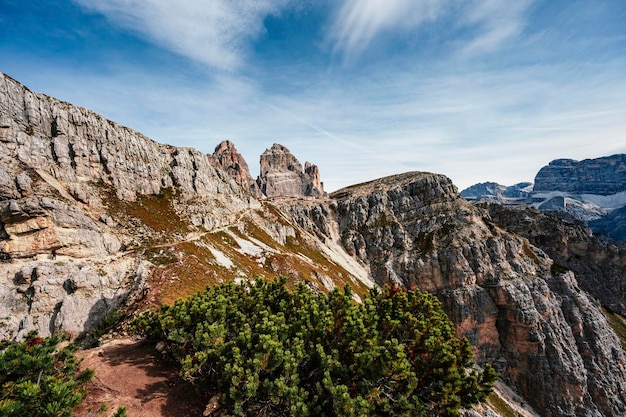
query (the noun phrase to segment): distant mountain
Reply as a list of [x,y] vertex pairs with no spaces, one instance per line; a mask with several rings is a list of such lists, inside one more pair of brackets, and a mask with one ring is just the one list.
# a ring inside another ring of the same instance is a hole
[[589,222],[590,227],[597,233],[607,235],[617,240],[626,241],[626,206],[611,212],[605,216],[596,220]]
[[615,239],[622,240],[626,239],[626,217],[621,209],[626,206],[626,154],[618,154],[610,156],[580,161],[568,159],[557,159],[540,169],[534,180],[534,187],[529,182],[508,187],[494,183],[480,183],[461,191],[461,195],[473,202],[492,202],[509,205],[524,204],[533,206],[541,211],[570,216],[587,223],[595,232],[605,234]]
[[486,182],[482,183],[476,184],[464,190],[460,193],[465,199],[475,199],[484,198],[492,196],[498,198],[525,198],[529,196],[532,191],[533,184],[529,182],[523,182],[510,186],[506,186],[493,182]]
[[592,159],[586,159],[582,161],[577,161],[569,159],[557,159],[540,169],[534,180],[534,192],[549,192],[556,191],[580,195],[589,194],[607,196],[626,191],[626,153]]

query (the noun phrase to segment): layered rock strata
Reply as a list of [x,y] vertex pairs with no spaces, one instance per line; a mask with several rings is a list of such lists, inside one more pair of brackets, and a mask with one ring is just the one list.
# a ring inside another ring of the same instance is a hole
[[300,163],[286,147],[275,143],[271,148],[266,150],[260,157],[260,174],[257,180],[257,183],[263,194],[268,197],[303,197],[308,196],[319,197],[324,195],[323,186],[320,179],[319,167],[306,161],[304,169]]
[[538,172],[535,178],[534,187],[534,192],[543,192],[556,191],[580,194],[610,195],[626,191],[626,154],[618,154],[610,156],[580,161],[569,159],[559,159],[552,161]]

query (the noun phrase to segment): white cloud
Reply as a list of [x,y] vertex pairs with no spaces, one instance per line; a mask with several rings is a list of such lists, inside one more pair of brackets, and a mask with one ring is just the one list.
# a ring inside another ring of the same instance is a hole
[[472,33],[467,39],[456,39],[452,37],[453,27],[443,29],[452,36],[447,41],[460,41],[462,53],[472,54],[492,51],[499,47],[507,40],[520,33],[524,26],[525,15],[533,0],[465,0],[461,1],[443,0],[344,0],[329,31],[328,40],[334,44],[334,53],[343,53],[348,61],[363,52],[376,37],[388,32],[399,34],[409,33],[423,25],[445,18],[450,18],[456,23],[455,28],[470,28]]
[[377,36],[386,31],[409,31],[426,22],[432,21],[440,17],[450,4],[450,0],[345,0],[340,8],[336,18],[330,29],[329,38],[334,44],[334,52],[343,52],[350,56],[357,55],[365,50],[371,41]]
[[263,22],[266,16],[278,13],[290,0],[97,0],[72,0],[88,10],[104,14],[112,22],[137,33],[160,46],[199,62],[222,70],[233,70],[242,65],[247,44],[263,34],[264,30]]
[[459,24],[469,26],[478,26],[478,32],[477,36],[469,41],[463,48],[463,53],[471,55],[492,51],[496,49],[507,40],[517,35],[523,30],[525,23],[525,16],[532,3],[532,0],[518,0],[514,1],[504,0],[474,0],[468,6],[467,10],[460,18]]

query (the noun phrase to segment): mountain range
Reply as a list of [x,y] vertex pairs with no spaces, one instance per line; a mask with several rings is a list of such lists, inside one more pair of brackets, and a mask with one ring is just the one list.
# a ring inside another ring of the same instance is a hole
[[552,161],[537,173],[533,183],[522,183],[511,186],[506,186],[491,182],[476,184],[461,191],[461,195],[472,201],[486,201],[509,205],[530,205],[542,211],[562,216],[571,216],[588,224],[594,232],[622,241],[626,240],[626,154],[615,155],[580,161],[568,159],[559,159]]
[[[493,363],[502,379],[495,391],[509,411],[526,416],[620,416],[626,414],[626,355],[618,334],[626,309],[623,246],[595,237],[585,224],[533,210],[468,202],[445,175],[421,172],[402,173],[325,194],[319,168],[308,162],[303,165],[283,146],[275,143],[261,155],[260,176],[255,180],[232,142],[220,142],[212,154],[161,144],[92,112],[32,91],[4,74],[0,76],[0,339],[18,339],[34,328],[43,336],[61,331],[96,344],[105,322],[132,317],[136,313],[190,295],[208,285],[279,275],[322,292],[349,284],[358,303],[371,287],[389,284],[432,292],[440,299],[459,336],[469,339],[478,365]],[[541,175],[559,177],[552,182],[535,180],[534,191],[523,183],[510,190],[484,185],[499,204],[513,199],[538,199],[537,193],[552,193],[578,165],[572,161],[556,163]],[[619,201],[622,163],[614,156],[616,181],[603,176],[603,201]],[[466,415],[507,415],[494,400]],[[566,190],[571,196],[589,192],[585,185]]]

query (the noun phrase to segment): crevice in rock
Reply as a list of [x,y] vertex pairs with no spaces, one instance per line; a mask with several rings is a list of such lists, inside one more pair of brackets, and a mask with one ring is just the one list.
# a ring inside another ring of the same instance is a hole
[[51,125],[51,137],[53,138],[58,136],[58,127],[57,120],[56,118],[52,120]]
[[52,313],[49,325],[49,331],[51,335],[55,334],[57,328],[56,323],[57,318],[63,304],[62,300],[61,302],[56,303]]
[[59,159],[55,149],[55,143],[54,141],[50,141],[50,146],[52,159],[57,166],[59,163]]
[[[109,167],[108,166],[108,159],[103,152],[103,144],[98,144],[97,149],[99,160],[101,164],[106,175],[110,176],[111,175],[111,171]],[[106,140],[108,143],[108,131],[105,131]]]
[[71,162],[71,167],[74,169],[76,169],[77,165],[75,160],[76,156],[76,154],[74,150],[73,145],[71,142],[68,142],[68,151]]
[[26,298],[26,302],[28,306],[28,313],[30,316],[31,312],[32,306],[35,293],[35,288],[31,286],[31,287],[28,288],[24,294],[25,298]]

